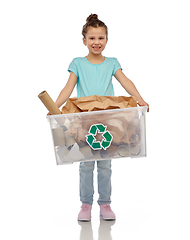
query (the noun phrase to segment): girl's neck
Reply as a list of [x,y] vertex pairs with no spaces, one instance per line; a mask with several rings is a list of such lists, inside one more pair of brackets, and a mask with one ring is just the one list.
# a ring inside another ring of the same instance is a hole
[[93,64],[99,64],[103,62],[104,62],[105,58],[105,57],[101,55],[103,54],[96,55],[89,53],[86,57],[89,62]]

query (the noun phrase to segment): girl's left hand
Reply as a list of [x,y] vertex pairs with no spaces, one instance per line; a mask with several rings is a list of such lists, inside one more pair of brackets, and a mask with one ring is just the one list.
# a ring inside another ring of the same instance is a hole
[[141,106],[147,106],[147,112],[149,112],[149,104],[147,103],[142,99],[141,98],[138,102],[138,105]]

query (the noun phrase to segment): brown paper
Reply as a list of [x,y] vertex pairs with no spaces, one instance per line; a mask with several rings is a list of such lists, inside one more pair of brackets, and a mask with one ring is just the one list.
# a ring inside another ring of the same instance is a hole
[[65,138],[63,128],[54,128],[56,129],[52,129],[52,133],[54,142],[54,146],[60,146],[65,145]]
[[94,95],[92,96],[84,97],[76,98],[78,97],[70,98],[68,99],[66,104],[62,109],[62,113],[64,114],[82,112],[96,111],[103,110],[116,109],[133,107],[137,107],[137,98],[134,96],[128,97],[122,96],[116,97],[118,96],[104,96]]
[[44,92],[41,92],[38,96],[43,103],[52,115],[61,114],[61,112],[57,106],[46,91],[42,91]]

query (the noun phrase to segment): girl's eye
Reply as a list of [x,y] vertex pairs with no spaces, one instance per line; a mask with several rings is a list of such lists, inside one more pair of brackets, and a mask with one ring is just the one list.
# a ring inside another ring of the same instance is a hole
[[92,40],[95,38],[90,38]]

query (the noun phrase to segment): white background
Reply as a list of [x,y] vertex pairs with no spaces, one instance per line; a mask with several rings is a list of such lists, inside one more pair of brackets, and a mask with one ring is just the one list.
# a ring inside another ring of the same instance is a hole
[[[37,96],[41,91],[46,90],[55,101],[70,75],[67,71],[68,65],[74,57],[87,55],[87,49],[82,43],[81,29],[90,13],[97,13],[100,19],[105,22],[109,30],[108,43],[103,55],[110,57],[116,57],[119,61],[126,76],[134,82],[143,97],[150,105],[150,111],[147,115],[147,158],[135,159],[123,159],[113,160],[113,171],[112,184],[113,190],[112,205],[117,217],[117,221],[112,227],[112,231],[104,229],[104,233],[100,232],[97,202],[97,194],[94,201],[92,226],[94,239],[118,239],[119,234],[124,233],[125,239],[190,239],[189,227],[190,223],[190,188],[189,121],[190,39],[189,28],[190,18],[188,1],[154,0],[81,1],[49,0],[18,1],[4,0],[0,3],[0,77],[1,124],[0,196],[0,238],[5,240],[9,239],[93,239],[89,237],[85,238],[76,220],[80,207],[78,187],[78,164],[63,166],[56,166],[50,130],[46,117],[47,111],[40,101]],[[125,91],[114,80],[115,95],[126,95]],[[76,96],[75,89],[72,96]],[[92,232],[89,226],[88,231]]]

